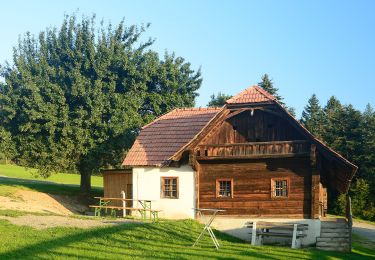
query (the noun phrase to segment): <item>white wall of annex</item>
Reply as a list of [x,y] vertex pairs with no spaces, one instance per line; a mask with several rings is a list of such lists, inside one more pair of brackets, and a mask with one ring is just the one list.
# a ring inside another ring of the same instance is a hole
[[[143,200],[152,200],[152,208],[155,209],[162,210],[159,214],[160,218],[177,219],[194,218],[195,196],[195,183],[194,172],[191,166],[186,165],[178,168],[159,168],[157,167],[133,168],[133,198]],[[179,177],[179,199],[173,199],[161,198],[161,177]],[[134,207],[138,206],[136,201],[134,201]]]

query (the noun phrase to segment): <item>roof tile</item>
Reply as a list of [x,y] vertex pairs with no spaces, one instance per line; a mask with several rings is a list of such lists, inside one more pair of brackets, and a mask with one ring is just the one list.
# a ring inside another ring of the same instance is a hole
[[260,87],[256,85],[255,85],[244,90],[230,99],[225,102],[228,104],[233,104],[254,103],[258,103],[271,102],[277,99],[272,95]]
[[186,108],[182,109],[176,109],[158,118],[149,124],[143,127],[140,134],[129,151],[122,165],[131,166],[160,166],[171,157],[199,133],[207,124],[220,110],[219,108]]

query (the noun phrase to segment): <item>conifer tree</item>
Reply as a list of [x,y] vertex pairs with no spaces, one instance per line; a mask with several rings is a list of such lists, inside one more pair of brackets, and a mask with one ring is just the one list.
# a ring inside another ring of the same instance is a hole
[[305,107],[303,112],[302,113],[301,123],[312,133],[316,136],[318,137],[322,137],[323,129],[323,112],[318,99],[315,94],[313,94],[308,101],[308,103]]
[[272,95],[276,97],[279,102],[284,105],[283,100],[283,99],[278,93],[279,88],[274,87],[272,80],[270,79],[268,74],[264,74],[261,79],[263,80],[257,84],[265,90]]
[[375,202],[375,112],[369,103],[366,108],[362,115],[363,119],[361,129],[363,129],[363,140],[364,138],[363,147],[363,153],[360,159],[360,169],[363,173],[363,178],[369,181],[372,186],[373,193]]
[[207,105],[209,107],[220,107],[224,105],[226,101],[232,97],[231,95],[228,95],[224,93],[219,92],[216,97],[215,94],[212,94],[210,98],[212,98],[211,99]]
[[291,114],[295,117],[296,116],[295,111],[296,110],[292,107],[289,107],[284,103],[283,98],[278,93],[279,88],[274,87],[272,80],[269,78],[268,74],[264,74],[262,77],[262,81],[257,84],[261,87],[276,98],[280,104],[284,106],[289,112]]

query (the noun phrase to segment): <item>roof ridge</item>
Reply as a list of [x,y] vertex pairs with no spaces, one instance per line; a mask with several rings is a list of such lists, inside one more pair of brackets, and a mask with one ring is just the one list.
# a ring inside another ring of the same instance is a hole
[[259,92],[259,93],[272,100],[277,100],[277,98],[267,91],[261,87],[257,85],[255,85],[253,86],[255,90]]
[[243,90],[236,95],[226,101],[226,104],[247,103],[253,103],[266,102],[273,101],[277,100],[274,96],[259,86],[255,84]]
[[181,111],[198,110],[198,111],[200,110],[204,111],[205,110],[218,110],[222,108],[220,107],[185,107],[181,108],[176,108],[177,111]]
[[216,111],[221,109],[221,107],[184,107],[180,108],[175,108],[165,113],[154,119],[154,120],[140,128],[142,129],[142,130],[159,121],[165,118],[165,116],[166,116],[174,112],[181,111]]

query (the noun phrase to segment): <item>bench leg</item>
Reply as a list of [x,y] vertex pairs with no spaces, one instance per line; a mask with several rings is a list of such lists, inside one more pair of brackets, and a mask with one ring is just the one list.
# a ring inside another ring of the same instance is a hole
[[156,211],[150,211],[150,214],[152,214],[153,220],[153,222],[158,222],[159,218],[158,217],[158,212]]
[[98,217],[100,217],[101,213],[101,208],[95,208],[94,215]]
[[293,232],[292,243],[291,248],[294,249],[297,247],[296,241],[297,231],[297,224],[294,224]]
[[251,245],[256,245],[256,222],[253,222],[252,231]]

